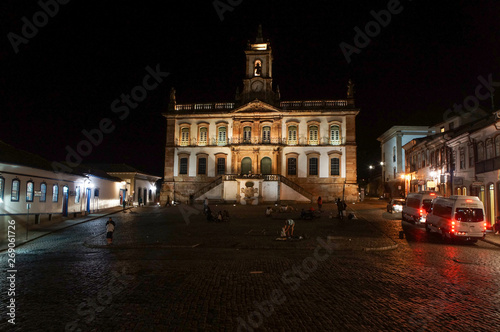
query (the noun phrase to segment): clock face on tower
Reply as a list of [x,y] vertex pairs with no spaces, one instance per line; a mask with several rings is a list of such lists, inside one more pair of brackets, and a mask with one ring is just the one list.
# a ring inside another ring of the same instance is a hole
[[263,87],[263,83],[260,81],[256,81],[251,84],[252,91],[256,92],[260,92],[261,91]]

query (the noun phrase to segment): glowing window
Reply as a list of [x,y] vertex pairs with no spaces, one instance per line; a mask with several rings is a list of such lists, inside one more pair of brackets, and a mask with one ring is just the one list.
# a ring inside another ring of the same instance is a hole
[[3,203],[4,197],[4,193],[5,179],[2,177],[0,177],[0,203]]
[[47,187],[46,183],[41,183],[40,187],[41,195],[39,201],[42,202],[46,202],[46,197]]
[[243,128],[243,142],[246,143],[250,143],[251,141],[251,127],[248,126]]
[[20,181],[16,179],[12,181],[11,197],[11,201],[15,201],[15,202],[19,201],[19,195]]
[[270,126],[264,126],[262,130],[262,137],[263,143],[269,143],[270,141],[270,134],[271,130]]
[[32,181],[28,181],[26,185],[26,202],[33,202],[34,192],[34,182]]
[[313,145],[317,145],[318,143],[318,126],[310,126],[309,129],[309,144]]
[[206,144],[207,142],[207,137],[208,129],[205,127],[201,127],[200,129],[200,133],[199,138],[200,144]]
[[218,130],[218,145],[226,145],[227,136],[226,135],[227,130],[226,127],[219,127]]
[[189,128],[182,128],[181,131],[181,145],[185,146],[189,145]]
[[340,144],[340,127],[337,125],[332,125],[330,128],[330,138],[331,144]]
[[59,193],[58,188],[59,190],[58,185],[53,185],[53,191],[52,202],[58,202],[58,191]]
[[288,129],[288,144],[292,145],[297,144],[297,126],[289,126]]

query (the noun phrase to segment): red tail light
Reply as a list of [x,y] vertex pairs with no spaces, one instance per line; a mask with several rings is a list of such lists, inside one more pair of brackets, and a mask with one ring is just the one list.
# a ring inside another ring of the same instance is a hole
[[455,230],[455,221],[452,221],[451,224],[452,232],[456,231]]
[[435,196],[437,194],[433,193],[430,193],[430,196]]
[[484,223],[484,229],[486,232],[487,227],[487,223]]
[[418,212],[420,212],[420,216],[424,215],[423,214],[423,209],[419,209],[421,210]]
[[466,203],[471,203],[474,201],[471,199],[466,199]]

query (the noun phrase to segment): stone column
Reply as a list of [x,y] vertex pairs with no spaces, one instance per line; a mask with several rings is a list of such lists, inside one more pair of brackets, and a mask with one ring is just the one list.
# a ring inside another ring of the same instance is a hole
[[259,150],[257,147],[253,152],[253,167],[252,167],[255,172],[255,174],[260,174],[260,169],[259,154]]

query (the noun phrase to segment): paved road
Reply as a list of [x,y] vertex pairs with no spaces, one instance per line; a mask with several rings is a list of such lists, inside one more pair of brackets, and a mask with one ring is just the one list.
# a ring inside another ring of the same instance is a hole
[[[263,218],[265,207],[218,206],[212,209],[227,209],[232,217],[230,223],[206,223],[199,210],[183,207],[167,208],[147,207],[113,216],[117,224],[114,245],[106,246],[104,238],[104,218],[71,227],[44,237],[17,248],[16,267],[16,325],[8,324],[8,315],[2,314],[0,329],[18,331],[169,331],[203,330],[324,331],[498,331],[500,324],[500,248],[481,242],[475,245],[444,245],[419,230],[406,225],[407,239],[398,239],[402,225],[397,216],[385,213],[380,202],[354,206],[360,219],[342,222],[328,217],[334,206],[327,204],[321,217],[311,221],[300,221],[296,219],[298,213],[276,214],[274,218]],[[276,241],[277,233],[285,219],[290,217],[297,221],[295,232],[306,238],[300,241]],[[9,302],[7,278],[0,281],[2,304]],[[359,250],[368,247],[385,247],[398,243],[396,250],[377,251]],[[7,269],[7,255],[3,252],[0,263]]]

